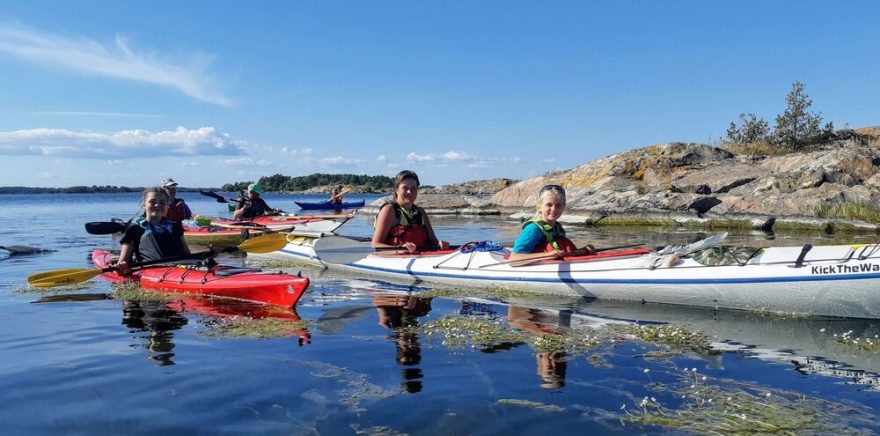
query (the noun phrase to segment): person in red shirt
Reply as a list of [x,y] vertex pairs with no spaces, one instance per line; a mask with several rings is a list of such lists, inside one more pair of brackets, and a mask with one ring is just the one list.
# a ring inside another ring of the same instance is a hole
[[443,250],[448,249],[449,245],[446,241],[439,240],[436,236],[424,209],[415,205],[418,194],[419,180],[415,172],[405,170],[396,175],[394,200],[385,204],[381,207],[376,220],[374,232],[371,243],[372,247],[400,246],[411,252],[422,250]]
[[163,180],[160,186],[165,190],[169,198],[169,203],[165,217],[172,221],[179,222],[186,220],[192,219],[192,213],[190,209],[186,204],[183,199],[176,197],[178,183],[169,177],[168,179]]

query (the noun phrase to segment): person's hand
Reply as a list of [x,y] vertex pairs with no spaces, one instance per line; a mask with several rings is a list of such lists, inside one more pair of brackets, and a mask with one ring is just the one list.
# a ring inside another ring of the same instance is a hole
[[400,246],[404,248],[409,252],[412,253],[416,251],[418,247],[413,243],[411,242],[406,242]]
[[558,250],[554,250],[555,258],[561,258],[563,257],[563,253],[562,251],[557,249]]
[[117,269],[117,273],[120,275],[127,275],[131,273],[131,271],[126,261],[119,261],[114,265]]

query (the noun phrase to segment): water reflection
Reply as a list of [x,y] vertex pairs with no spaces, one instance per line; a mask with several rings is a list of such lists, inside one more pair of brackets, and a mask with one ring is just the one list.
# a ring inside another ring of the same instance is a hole
[[122,324],[130,328],[131,332],[146,333],[135,337],[145,342],[132,346],[141,346],[149,352],[148,358],[157,361],[160,366],[174,365],[172,359],[174,355],[173,331],[179,329],[188,323],[187,319],[180,312],[169,309],[167,303],[155,301],[124,301],[123,306]]
[[[754,358],[788,364],[801,373],[846,379],[846,383],[865,386],[871,390],[880,390],[880,356],[875,350],[861,350],[855,346],[842,343],[840,339],[844,334],[858,338],[874,338],[880,335],[880,322],[874,320],[789,316],[739,311],[715,310],[669,305],[546,297],[535,297],[509,300],[514,313],[522,313],[524,318],[537,325],[532,331],[551,331],[554,326],[583,325],[582,319],[605,320],[616,322],[665,323],[678,325],[707,334],[714,348],[724,353],[708,364],[722,369],[725,356],[744,353]],[[531,308],[527,310],[518,309],[519,305]]]
[[395,359],[398,364],[405,367],[401,372],[402,377],[401,390],[408,393],[417,393],[423,389],[422,380],[424,375],[419,365],[422,359],[418,332],[407,327],[417,327],[419,323],[418,319],[427,315],[431,309],[431,298],[421,298],[416,296],[394,293],[384,293],[380,292],[373,295],[373,305],[377,308],[378,324],[391,330],[396,348],[396,355]]
[[[551,335],[558,336],[563,334],[563,328],[570,328],[571,310],[551,310],[513,305],[509,305],[508,310],[508,324],[512,327],[524,331],[541,335]],[[567,365],[567,357],[564,351],[536,351],[537,374],[541,380],[540,387],[547,389],[556,389],[564,387]]]
[[[202,317],[202,323],[222,335],[225,328],[236,328],[241,327],[246,330],[243,334],[257,336],[275,336],[280,335],[296,337],[299,346],[311,344],[311,334],[306,327],[297,324],[301,319],[295,310],[282,309],[253,303],[218,299],[192,297],[169,302],[128,300],[123,302],[123,313],[122,324],[130,328],[132,332],[145,333],[134,338],[143,342],[133,345],[147,350],[149,359],[157,361],[160,366],[174,365],[174,331],[180,329],[189,322],[184,313],[196,314]],[[276,325],[260,326],[260,321],[282,320],[286,323],[280,328]]]

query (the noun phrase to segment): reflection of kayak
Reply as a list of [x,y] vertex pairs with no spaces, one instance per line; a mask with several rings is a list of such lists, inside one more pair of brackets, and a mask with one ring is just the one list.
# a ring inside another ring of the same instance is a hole
[[551,297],[505,298],[505,303],[572,312],[572,320],[585,316],[600,317],[613,322],[628,320],[652,323],[656,322],[687,326],[688,329],[705,333],[713,342],[713,349],[742,353],[764,360],[769,360],[795,365],[800,372],[831,376],[844,376],[854,383],[869,383],[875,386],[879,385],[877,374],[880,370],[880,357],[874,351],[859,351],[841,344],[837,339],[847,333],[856,338],[872,338],[880,332],[880,326],[873,320],[818,317],[789,317],[769,316],[765,314],[668,305],[646,304],[622,301],[567,299],[555,296]]
[[321,233],[333,231],[353,217],[353,214],[347,214],[335,216],[328,215],[310,216],[305,215],[301,216],[289,215],[268,215],[256,217],[244,220],[236,220],[219,217],[210,217],[210,221],[211,225],[221,227],[240,228],[267,227],[272,230],[311,232]]
[[365,200],[353,201],[344,201],[340,203],[331,203],[327,200],[319,202],[293,202],[302,209],[307,210],[335,210],[359,208],[365,206]]
[[[144,289],[182,293],[214,296],[288,307],[294,307],[309,285],[309,278],[280,273],[266,273],[253,269],[238,268],[227,266],[202,267],[193,265],[161,265],[141,268],[135,271],[129,276],[122,276],[114,272],[104,273],[103,276],[112,281],[122,281],[128,278],[138,282]],[[116,254],[103,250],[95,250],[92,254],[92,259],[97,269],[109,266]]]
[[[416,255],[381,252],[362,252],[349,260],[332,263],[326,258],[322,261],[327,267],[401,280],[430,282],[454,286],[489,287],[497,286],[546,294],[720,308],[859,318],[880,318],[880,244],[834,246],[774,247],[758,250],[747,256],[735,257],[738,263],[717,265],[700,263],[692,256],[660,256],[654,253],[633,257],[623,251],[559,260],[547,260],[526,266],[514,267],[506,262],[507,249],[467,252],[458,251],[432,252]],[[292,243],[270,256],[286,256],[306,261],[317,261],[316,248],[322,254],[321,241],[340,241],[339,236]],[[334,242],[323,253],[338,254],[350,249],[356,254],[355,246],[348,247]]]

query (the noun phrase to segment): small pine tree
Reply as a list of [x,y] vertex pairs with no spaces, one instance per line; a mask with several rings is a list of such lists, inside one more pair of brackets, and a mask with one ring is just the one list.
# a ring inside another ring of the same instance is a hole
[[790,151],[800,151],[812,143],[830,135],[834,131],[831,123],[826,124],[824,131],[819,129],[822,119],[820,114],[807,112],[812,102],[805,92],[805,85],[797,81],[792,84],[792,89],[786,97],[787,107],[783,114],[776,116],[776,124],[773,135],[773,142],[777,145]]
[[730,123],[727,132],[728,141],[737,144],[748,144],[768,139],[769,133],[769,124],[762,118],[758,119],[755,114],[751,113],[747,114],[741,113],[739,116],[740,122],[740,126],[733,122]]

